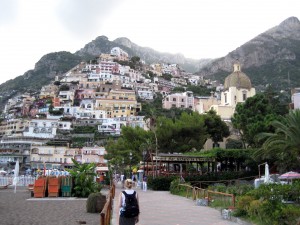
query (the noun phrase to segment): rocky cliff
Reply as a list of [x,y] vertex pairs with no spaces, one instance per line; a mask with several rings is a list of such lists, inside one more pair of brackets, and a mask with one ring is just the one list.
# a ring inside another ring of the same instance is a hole
[[[214,60],[198,71],[198,74],[217,79],[223,80],[232,70],[233,63],[238,60],[241,64],[244,72],[248,71],[247,75],[254,81],[254,85],[264,84],[265,85],[270,83],[278,88],[288,88],[288,84],[295,86],[300,86],[300,28],[300,23],[297,17],[290,17],[277,26],[270,29],[254,38],[248,42],[234,50],[224,57]],[[282,83],[282,85],[275,84],[277,83]]]
[[165,53],[159,52],[151,48],[147,47],[142,47],[130,41],[128,38],[124,37],[118,38],[113,41],[109,41],[106,36],[99,36],[94,40],[87,44],[81,49],[74,54],[86,58],[100,55],[102,53],[109,53],[113,47],[120,47],[129,54],[129,57],[138,56],[148,64],[160,62],[163,63],[176,63],[180,65],[183,69],[189,72],[194,72],[198,71],[201,67],[212,59],[191,59],[185,58],[183,54],[177,54]]

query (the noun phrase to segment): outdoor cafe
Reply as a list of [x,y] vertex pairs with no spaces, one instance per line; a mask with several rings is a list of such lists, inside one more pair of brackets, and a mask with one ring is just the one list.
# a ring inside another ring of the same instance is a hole
[[217,163],[215,158],[206,157],[200,156],[190,156],[179,154],[158,154],[157,156],[155,155],[145,157],[143,164],[140,169],[144,170],[146,175],[151,175],[157,173],[157,175],[162,175],[167,176],[176,175],[185,176],[194,174],[198,174],[202,175],[204,173],[214,172],[217,171]]

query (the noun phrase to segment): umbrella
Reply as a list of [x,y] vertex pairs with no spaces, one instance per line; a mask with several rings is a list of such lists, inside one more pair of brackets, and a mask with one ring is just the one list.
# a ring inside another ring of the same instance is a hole
[[279,176],[279,179],[290,179],[288,180],[296,179],[300,179],[300,173],[295,172],[291,171],[286,173],[285,173]]
[[3,170],[0,170],[0,174],[7,174],[7,172]]
[[265,165],[265,172],[264,183],[269,183],[270,182],[270,178],[269,167],[267,163]]
[[19,170],[19,161],[18,159],[15,165],[14,174],[13,185],[15,186],[14,193],[16,193],[16,186],[18,182]]

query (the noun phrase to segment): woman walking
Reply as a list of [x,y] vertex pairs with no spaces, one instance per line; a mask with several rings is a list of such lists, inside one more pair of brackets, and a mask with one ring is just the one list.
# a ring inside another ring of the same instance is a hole
[[[119,225],[135,225],[139,220],[139,201],[137,193],[132,189],[133,183],[134,182],[130,179],[126,179],[124,183],[125,189],[125,190],[120,193],[119,200]],[[135,214],[136,208],[137,205],[138,214],[132,217],[127,215],[130,213],[131,214]],[[128,205],[129,200],[128,199],[131,199],[130,204],[131,204],[129,208],[129,205],[126,206],[126,202]],[[131,212],[125,211],[127,210],[132,210]],[[127,201],[126,200],[127,197]]]

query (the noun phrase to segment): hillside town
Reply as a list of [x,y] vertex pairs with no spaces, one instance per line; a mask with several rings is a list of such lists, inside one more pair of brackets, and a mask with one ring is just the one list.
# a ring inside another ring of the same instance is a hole
[[[225,80],[224,84],[214,81],[183,71],[178,64],[171,64],[159,63],[148,65],[135,56],[130,59],[128,54],[119,47],[113,47],[109,53],[101,55],[93,60],[81,63],[70,70],[62,76],[57,76],[48,86],[43,86],[39,93],[23,93],[18,96],[8,100],[2,114],[2,121],[0,125],[0,167],[10,171],[18,159],[23,170],[53,169],[62,170],[73,167],[72,158],[80,163],[96,163],[98,172],[107,171],[108,165],[105,159],[105,138],[110,137],[117,137],[121,135],[123,126],[138,127],[149,131],[149,125],[145,117],[141,115],[143,111],[142,102],[152,102],[159,93],[162,97],[162,108],[167,109],[173,108],[188,109],[202,114],[212,109],[225,121],[229,123],[237,104],[257,94],[249,78],[241,69],[241,65],[237,61],[233,66],[233,71]],[[173,88],[186,86],[187,84],[196,86],[200,85],[212,90],[210,96],[195,96],[193,92],[189,91],[177,93],[172,92]],[[298,89],[292,92],[291,107],[300,109],[300,94]],[[206,143],[206,149],[213,148],[212,143]]]

